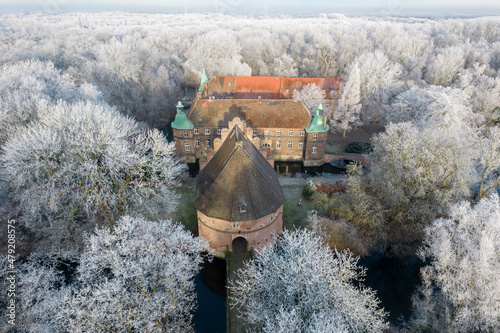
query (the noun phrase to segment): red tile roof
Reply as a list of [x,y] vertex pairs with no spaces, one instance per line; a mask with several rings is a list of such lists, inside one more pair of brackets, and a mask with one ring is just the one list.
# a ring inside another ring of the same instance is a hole
[[266,99],[279,99],[281,82],[281,77],[252,76],[236,76],[236,82],[235,99],[254,99],[260,97]]
[[256,99],[250,100],[234,100],[214,99],[210,100],[204,99],[196,99],[191,108],[188,117],[194,126],[219,127],[228,127],[228,122],[237,116],[246,121],[249,126],[253,128],[299,128],[303,129],[311,123],[311,118],[307,109],[301,101],[285,100],[268,100],[264,99],[260,100]]

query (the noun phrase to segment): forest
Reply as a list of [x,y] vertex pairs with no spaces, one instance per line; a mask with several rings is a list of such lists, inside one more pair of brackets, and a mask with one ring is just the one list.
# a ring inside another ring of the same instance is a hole
[[[168,141],[162,130],[174,119],[176,101],[199,84],[203,68],[211,74],[345,78],[343,93],[336,110],[330,110],[330,130],[345,134],[373,120],[385,125],[385,131],[373,137],[368,167],[349,166],[345,191],[328,196],[316,193],[311,198],[318,210],[309,214],[306,229],[287,231],[241,271],[243,284],[234,285],[236,307],[251,304],[255,311],[241,314],[259,332],[489,332],[500,331],[500,198],[500,17],[440,19],[388,17],[350,17],[340,14],[322,14],[312,19],[284,16],[256,17],[216,14],[145,14],[110,12],[106,13],[6,14],[0,16],[0,151],[1,271],[0,329],[5,332],[195,332],[192,318],[196,303],[193,278],[212,255],[205,252],[206,244],[169,217],[178,209],[179,195],[173,190],[188,178],[187,167],[176,159],[174,144]],[[421,284],[412,299],[412,315],[399,323],[390,323],[373,290],[361,284],[366,271],[358,265],[358,256],[378,249],[387,256],[400,257],[417,254],[428,263],[420,270]],[[351,248],[340,252],[331,241],[331,229],[354,241]],[[378,115],[371,120],[362,115]]]

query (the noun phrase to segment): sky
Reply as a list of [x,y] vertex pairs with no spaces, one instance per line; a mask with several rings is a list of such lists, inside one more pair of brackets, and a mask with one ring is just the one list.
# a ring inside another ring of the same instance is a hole
[[186,0],[182,1],[164,0],[0,0],[0,7],[4,8],[23,9],[34,11],[39,10],[47,12],[59,12],[79,10],[97,11],[108,10],[120,10],[146,12],[216,12],[261,15],[267,11],[268,14],[307,14],[330,13],[389,15],[488,15],[500,15],[500,0],[494,0],[370,0],[256,0],[250,1],[246,0]]

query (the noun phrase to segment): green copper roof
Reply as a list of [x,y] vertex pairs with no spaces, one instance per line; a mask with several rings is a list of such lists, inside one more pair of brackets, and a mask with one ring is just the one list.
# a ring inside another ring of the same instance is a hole
[[183,106],[181,102],[179,101],[176,107],[177,109],[177,114],[176,114],[174,122],[172,122],[171,127],[175,129],[183,130],[187,129],[190,130],[194,128],[194,126],[191,122],[187,117],[183,110]]
[[206,69],[203,69],[201,81],[199,89],[200,92],[203,88],[203,84],[205,83],[208,83],[209,79],[208,81],[208,76],[205,70]]
[[323,108],[322,104],[319,104],[318,109],[317,107],[317,112],[310,124],[305,128],[306,132],[309,133],[313,132],[316,133],[323,133],[328,131],[329,129],[329,125],[325,124],[324,125]]

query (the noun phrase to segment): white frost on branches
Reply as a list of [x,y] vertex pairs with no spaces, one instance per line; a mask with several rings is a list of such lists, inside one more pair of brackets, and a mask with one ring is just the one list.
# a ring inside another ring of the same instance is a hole
[[420,255],[431,260],[430,265],[421,269],[423,285],[413,299],[414,313],[410,325],[418,331],[433,332],[496,332],[500,330],[500,257],[500,201],[498,195],[494,193],[491,197],[482,199],[474,208],[466,201],[452,207],[449,218],[438,219],[427,229],[423,248]]
[[297,90],[293,92],[292,97],[295,99],[302,101],[309,111],[311,115],[315,115],[317,107],[321,104],[325,104],[325,97],[326,95],[320,87],[313,83],[310,83]]
[[40,255],[31,257],[21,268],[19,289],[23,311],[19,327],[22,331],[55,332],[119,331],[154,332],[192,332],[192,312],[196,304],[193,278],[200,270],[203,258],[200,254],[207,246],[203,240],[194,237],[180,225],[167,221],[151,222],[144,219],[126,216],[121,219],[112,231],[106,227],[87,237],[82,255],[71,260],[79,260],[78,268],[68,284],[64,283],[63,275],[56,268],[57,258]]
[[346,132],[352,128],[351,124],[359,121],[359,115],[362,106],[360,102],[360,74],[358,66],[354,65],[351,70],[343,91],[342,96],[335,111],[332,116],[332,125],[342,131],[345,137]]
[[237,272],[238,278],[235,284],[231,285],[232,291],[231,305],[240,309],[245,308],[250,310],[240,314],[248,323],[264,327],[264,332],[381,332],[386,326],[384,321],[385,313],[379,307],[373,290],[363,287],[355,287],[353,283],[365,274],[365,270],[357,266],[357,259],[349,252],[333,252],[308,230],[284,231],[283,236],[277,239],[271,244],[259,251],[257,257],[246,263],[242,269]]
[[176,197],[167,190],[177,184],[179,176],[185,168],[174,156],[174,146],[166,141],[165,137],[157,130],[140,131],[134,121],[121,115],[114,109],[101,104],[79,102],[71,105],[60,103],[52,107],[48,107],[39,113],[39,121],[21,131],[6,143],[1,159],[2,175],[12,186],[15,198],[19,200],[25,221],[31,226],[36,226],[43,216],[63,220],[69,220],[83,214],[89,217],[99,214],[108,222],[113,224],[116,218],[134,207],[156,209],[148,199],[154,197],[162,197],[164,207],[172,211],[176,206]]

